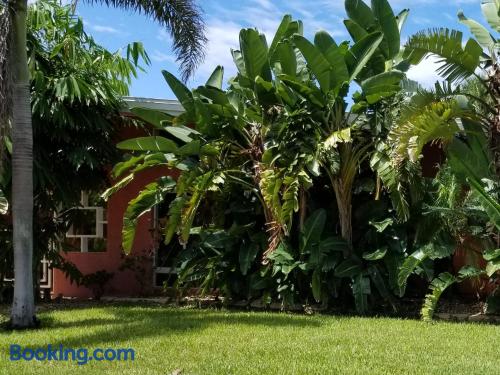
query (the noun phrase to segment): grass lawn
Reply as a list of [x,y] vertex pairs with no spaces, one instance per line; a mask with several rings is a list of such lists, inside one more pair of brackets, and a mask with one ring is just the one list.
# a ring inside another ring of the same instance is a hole
[[[319,316],[303,316],[274,313],[240,312],[136,306],[121,306],[104,305],[85,308],[66,308],[62,310],[41,312],[39,316],[44,321],[44,327],[34,331],[12,332],[0,331],[1,356],[0,374],[53,374],[78,373],[99,374],[169,374],[178,369],[182,369],[182,374],[408,374],[500,374],[500,326],[465,323],[443,323],[429,324],[419,321],[382,318],[366,318]],[[10,361],[8,354],[10,344],[34,347],[62,344],[66,347],[84,347],[92,351],[96,348],[134,348],[136,361],[92,361],[80,366],[76,362],[36,361]]]

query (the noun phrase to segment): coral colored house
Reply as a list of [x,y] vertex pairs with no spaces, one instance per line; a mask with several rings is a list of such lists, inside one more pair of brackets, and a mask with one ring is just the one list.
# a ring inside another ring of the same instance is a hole
[[[177,178],[178,172],[167,168],[158,168],[140,172],[130,184],[110,197],[106,207],[93,206],[86,195],[82,194],[82,204],[86,217],[89,217],[89,225],[84,226],[84,230],[68,232],[67,236],[75,246],[75,250],[64,253],[64,258],[71,262],[85,275],[90,274],[103,270],[112,274],[111,279],[104,284],[104,295],[123,296],[130,296],[149,295],[160,289],[167,275],[176,271],[170,267],[166,267],[158,262],[158,240],[154,234],[158,224],[155,219],[158,215],[153,210],[139,219],[131,253],[126,257],[122,250],[122,227],[123,217],[129,201],[137,196],[145,185],[154,181],[165,173]],[[54,269],[51,278],[52,283],[51,294],[53,298],[60,297],[88,298],[93,296],[92,290],[84,286],[73,283],[60,270]],[[139,107],[161,110],[172,115],[179,115],[183,110],[178,101],[141,98],[125,98],[128,108]],[[127,128],[119,137],[124,139],[141,136],[135,128]],[[129,111],[124,110],[123,115],[132,116]]]

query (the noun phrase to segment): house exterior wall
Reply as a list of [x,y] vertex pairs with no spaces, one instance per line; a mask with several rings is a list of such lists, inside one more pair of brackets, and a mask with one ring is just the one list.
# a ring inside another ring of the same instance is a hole
[[[105,287],[105,295],[126,296],[146,295],[152,293],[153,275],[154,240],[152,235],[153,221],[152,211],[140,218],[138,222],[132,250],[129,255],[125,255],[122,249],[122,229],[123,217],[129,201],[137,196],[144,186],[162,176],[169,175],[176,178],[178,171],[162,167],[141,171],[132,182],[109,198],[107,209],[107,248],[105,252],[68,252],[63,255],[65,259],[73,263],[84,275],[103,270],[114,274],[112,278]],[[52,294],[54,298],[59,296],[81,298],[90,298],[93,294],[91,290],[83,286],[79,286],[69,280],[60,270],[54,269],[53,274],[53,283]],[[127,263],[132,264],[132,269],[120,270],[120,267]]]
[[[132,182],[109,198],[107,206],[107,244],[105,252],[68,252],[63,254],[64,258],[72,263],[85,275],[102,270],[112,273],[113,277],[105,286],[104,295],[123,296],[134,296],[151,294],[153,290],[153,265],[155,244],[152,233],[153,225],[153,212],[143,215],[138,221],[132,250],[129,255],[125,255],[122,249],[122,232],[123,217],[129,201],[137,196],[144,186],[163,176],[168,175],[174,178],[178,177],[179,172],[165,167],[158,167],[139,172]],[[135,117],[129,110],[135,107],[147,108],[162,111],[175,116],[183,112],[183,108],[177,100],[170,100],[147,98],[125,97],[124,101],[126,105],[121,114],[126,117]],[[83,286],[79,286],[69,280],[61,270],[53,269],[52,297],[60,297],[91,298],[94,292]],[[118,141],[146,135],[145,132],[134,127],[127,127],[117,123],[121,128]],[[124,270],[119,269],[127,264],[131,266]]]

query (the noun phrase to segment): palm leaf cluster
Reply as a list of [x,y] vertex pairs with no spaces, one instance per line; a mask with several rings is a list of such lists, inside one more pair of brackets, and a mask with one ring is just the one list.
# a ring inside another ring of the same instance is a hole
[[143,14],[157,22],[168,30],[173,42],[173,50],[177,56],[177,60],[180,64],[180,69],[184,80],[188,79],[203,60],[204,56],[204,47],[207,41],[205,34],[205,24],[202,17],[202,11],[194,0],[88,0],[86,1],[92,4],[97,3]]

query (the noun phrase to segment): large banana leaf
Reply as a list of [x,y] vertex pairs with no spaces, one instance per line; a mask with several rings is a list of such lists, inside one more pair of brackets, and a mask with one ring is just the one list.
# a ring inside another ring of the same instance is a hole
[[137,223],[139,218],[151,210],[151,208],[163,201],[165,195],[168,191],[172,191],[176,183],[171,177],[162,177],[156,182],[148,184],[139,194],[137,197],[130,201],[123,218],[122,239],[122,246],[126,254],[130,253],[133,245]]
[[175,153],[178,151],[178,147],[175,142],[166,138],[158,136],[150,136],[148,137],[140,137],[127,140],[118,143],[117,146],[119,149],[133,151],[146,151],[170,153]]
[[354,21],[350,19],[348,19],[343,21],[346,28],[354,42],[357,42],[366,36],[369,33],[367,31]]
[[280,42],[284,41],[284,39],[290,38],[292,35],[297,34],[302,35],[303,31],[303,26],[301,21],[293,21],[291,15],[285,15],[282,20],[276,32],[272,42],[269,48],[269,55],[272,61],[276,60],[274,56],[276,49]]
[[482,0],[481,6],[482,12],[489,25],[498,32],[500,32],[500,4],[499,0]]
[[459,22],[463,24],[468,27],[471,32],[475,37],[481,46],[488,51],[492,51],[496,43],[496,41],[486,28],[475,20],[469,19],[462,13],[464,12],[459,12],[458,15]]
[[224,69],[223,67],[219,65],[215,69],[210,76],[206,83],[206,86],[209,86],[214,87],[218,89],[222,89],[223,79]]
[[328,92],[332,88],[330,80],[331,72],[331,66],[329,62],[319,49],[306,39],[302,36],[298,35],[294,37],[294,41],[298,49],[299,49],[306,60],[309,67],[318,81],[321,89],[324,93]]
[[330,85],[331,89],[340,88],[338,87],[349,80],[349,74],[345,60],[344,54],[341,49],[327,32],[321,31],[315,34],[314,44],[320,51],[328,61],[330,64]]
[[324,209],[320,209],[313,212],[306,221],[302,232],[300,235],[300,252],[303,253],[310,251],[313,246],[318,246],[323,232],[326,221],[326,212]]
[[376,103],[382,99],[393,95],[401,90],[401,81],[405,78],[405,74],[394,69],[393,71],[385,72],[371,77],[362,82],[361,83],[361,87],[368,103],[372,104]]
[[348,17],[358,24],[363,25],[367,29],[375,23],[375,17],[373,13],[371,8],[365,3],[361,0],[345,0],[345,6],[346,12]]
[[401,11],[396,17],[397,22],[399,31],[401,33],[403,27],[406,21],[409,14],[409,9],[405,9]]
[[281,41],[276,47],[273,56],[272,60],[273,68],[277,68],[274,66],[279,62],[280,70],[277,74],[285,74],[291,76],[295,76],[297,71],[297,63],[295,51],[292,45],[289,41]]
[[145,122],[154,126],[160,129],[164,129],[166,125],[172,121],[173,116],[161,111],[145,108],[135,107],[130,109],[131,112]]
[[372,7],[373,13],[377,20],[384,35],[385,44],[387,45],[387,59],[392,59],[397,56],[400,50],[400,34],[397,20],[389,3],[387,0],[372,0]]
[[349,81],[355,80],[358,75],[368,62],[376,51],[380,44],[383,38],[383,34],[379,32],[375,32],[370,34],[369,34],[357,42],[350,48],[345,57],[347,66],[349,71],[350,77]]
[[240,48],[245,67],[246,75],[250,81],[254,82],[257,76],[261,76],[265,81],[271,81],[272,79],[269,63],[267,43],[264,36],[254,29],[242,29],[240,32]]
[[162,73],[166,81],[174,94],[186,111],[191,111],[193,107],[193,97],[191,91],[179,80],[172,74],[170,72],[163,70]]

